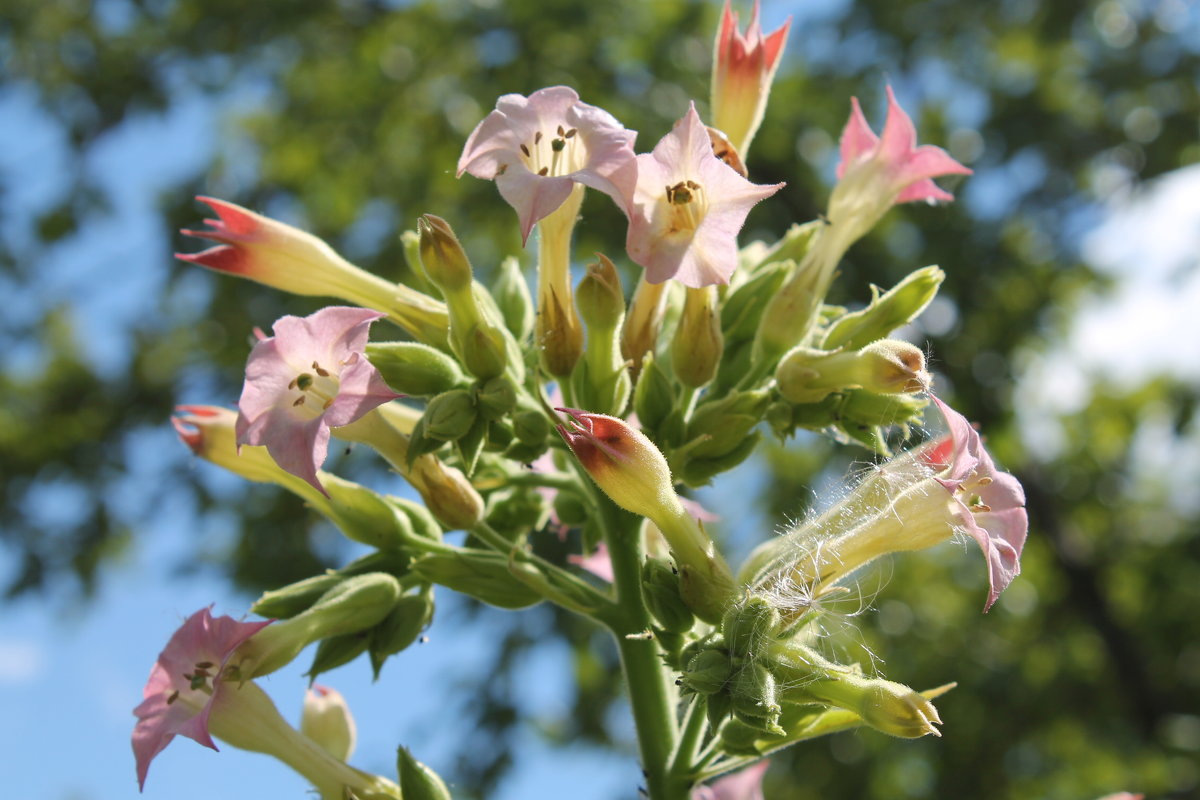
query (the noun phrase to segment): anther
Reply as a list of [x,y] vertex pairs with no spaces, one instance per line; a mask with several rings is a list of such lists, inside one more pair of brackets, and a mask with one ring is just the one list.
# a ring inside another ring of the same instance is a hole
[[543,167],[536,173],[540,176],[547,176],[549,171],[549,167]]
[[302,395],[296,399],[293,403],[293,407],[297,407],[303,405],[306,399],[306,395]]
[[525,144],[521,144],[520,149],[527,158],[531,156],[530,152]]
[[315,360],[312,365],[312,366],[319,376],[324,377],[329,377],[330,373],[319,366],[319,365]]
[[535,145],[539,144],[543,134],[539,131],[536,132],[533,140]]

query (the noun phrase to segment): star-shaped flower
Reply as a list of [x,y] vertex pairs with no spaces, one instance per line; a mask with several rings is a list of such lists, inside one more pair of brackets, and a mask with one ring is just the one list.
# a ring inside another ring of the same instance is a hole
[[580,101],[578,94],[570,87],[557,86],[540,89],[527,97],[517,94],[503,95],[494,109],[471,133],[458,163],[457,176],[467,172],[484,180],[495,180],[500,193],[519,215],[522,239],[526,240],[534,225],[562,205],[577,182],[608,194],[625,211],[636,181],[633,143],[637,133],[626,129],[608,112]]
[[890,85],[887,89],[888,111],[881,137],[877,136],[868,125],[856,97],[851,100],[852,110],[840,140],[841,159],[837,169],[840,185],[874,193],[887,205],[922,200],[932,202],[953,200],[953,195],[937,187],[932,178],[943,175],[957,174],[968,175],[973,172],[955,160],[941,148],[930,145],[916,146],[916,130],[911,119],[898,103]]
[[274,336],[262,339],[254,347],[247,362],[246,379],[238,405],[237,442],[241,445],[264,445],[279,466],[323,491],[316,472],[326,458],[331,428],[347,425],[384,403],[400,396],[389,388],[376,368],[363,355],[371,322],[385,315],[368,309],[345,307],[326,307],[305,318],[286,316],[274,322]]
[[209,732],[210,715],[222,707],[243,677],[231,659],[237,648],[272,621],[242,623],[227,616],[213,617],[208,607],[195,613],[175,632],[158,658],[143,691],[143,701],[133,710],[138,720],[131,738],[136,760],[139,786],[143,788],[150,762],[178,735],[186,736],[207,747],[218,749]]
[[626,244],[631,259],[646,268],[646,281],[658,284],[672,277],[692,288],[727,283],[738,263],[737,236],[752,206],[779,190],[785,184],[753,185],[714,155],[709,134],[692,104],[687,113],[650,153],[637,155],[637,187],[634,193]]

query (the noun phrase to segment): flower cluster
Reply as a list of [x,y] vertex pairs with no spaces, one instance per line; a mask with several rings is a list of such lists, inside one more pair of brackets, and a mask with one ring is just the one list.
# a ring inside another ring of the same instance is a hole
[[[785,189],[782,181],[751,182],[748,157],[791,26],[763,34],[757,2],[744,33],[727,3],[714,46],[710,120],[692,102],[649,153],[635,151],[636,133],[565,85],[503,96],[466,140],[456,171],[490,181],[515,212],[522,243],[538,228],[534,293],[513,253],[489,291],[468,256],[473,239],[439,215],[423,213],[402,236],[410,268],[404,283],[392,283],[352,266],[314,236],[224,201],[202,198],[219,216],[191,235],[216,240],[219,246],[180,258],[297,294],[336,297],[350,304],[278,319],[249,352],[238,409],[181,405],[175,429],[195,455],[249,479],[285,488],[370,552],[348,565],[266,592],[251,610],[271,621],[241,622],[199,611],[169,641],[148,682],[134,735],[139,783],[155,755],[178,733],[215,748],[213,737],[276,756],[308,778],[323,797],[448,798],[443,781],[401,747],[396,784],[348,767],[357,732],[343,697],[319,686],[309,694],[300,731],[285,724],[252,679],[274,672],[316,642],[310,677],[366,654],[377,677],[387,659],[410,646],[432,621],[437,586],[507,610],[549,602],[607,628],[620,651],[640,732],[666,738],[642,746],[646,792],[652,800],[761,799],[764,763],[733,772],[775,749],[860,725],[906,739],[941,734],[935,700],[948,686],[922,691],[823,656],[816,618],[857,572],[884,554],[922,550],[962,534],[985,554],[989,583],[985,612],[1017,575],[1028,525],[1021,484],[997,467],[975,428],[936,395],[923,348],[895,337],[932,302],[946,274],[938,267],[920,268],[853,311],[825,302],[845,252],[897,203],[953,199],[932,178],[971,172],[936,146],[916,146],[916,129],[889,87],[887,121],[877,137],[853,98],[826,215],[791,227],[774,244],[738,242],[751,210]],[[735,572],[682,487],[702,487],[750,457],[768,428],[783,440],[805,429],[870,450],[878,465],[838,504],[764,543]],[[324,470],[332,437],[369,447],[420,495],[422,504],[356,484]],[[608,196],[626,217],[623,235],[583,271],[572,241],[586,187]],[[943,418],[947,433],[893,454],[893,446],[931,416]],[[369,341],[385,318],[405,332],[403,341]],[[621,278],[631,272],[638,286],[627,294]]]

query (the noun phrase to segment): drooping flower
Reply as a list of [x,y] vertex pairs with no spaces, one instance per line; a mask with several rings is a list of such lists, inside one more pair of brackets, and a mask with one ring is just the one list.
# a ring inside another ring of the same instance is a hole
[[632,146],[637,133],[626,129],[608,112],[580,101],[578,94],[570,87],[556,86],[537,90],[528,97],[513,93],[500,97],[495,108],[471,133],[458,163],[457,176],[467,172],[484,180],[494,180],[502,196],[518,213],[523,241],[527,239],[533,226],[564,203],[577,183],[602,191],[626,211],[634,186],[636,168]]
[[209,731],[210,714],[223,711],[223,701],[243,678],[237,665],[229,663],[237,648],[272,621],[241,623],[227,616],[213,617],[208,607],[190,616],[171,638],[160,655],[143,690],[143,701],[133,710],[138,720],[131,738],[136,759],[139,787],[143,787],[150,763],[177,735],[182,735],[214,750],[218,749]]
[[691,793],[691,800],[763,800],[762,783],[770,762],[765,759],[747,768],[723,776],[709,785],[697,786]]
[[979,544],[988,565],[989,593],[983,610],[987,611],[1019,572],[1019,557],[1029,529],[1023,490],[1014,477],[997,469],[974,428],[962,416],[934,396],[933,400],[946,421],[949,433],[883,463],[858,484],[844,501],[798,526],[789,534],[766,543],[753,552],[741,570],[742,582],[757,588],[775,588],[796,601],[784,613],[802,613],[845,577],[880,556],[890,553],[921,550],[951,539],[959,530],[967,533]]
[[364,308],[326,307],[305,318],[285,316],[273,323],[274,336],[258,341],[249,356],[236,427],[238,444],[263,445],[281,467],[323,491],[315,473],[326,457],[331,428],[347,425],[384,403],[400,396],[389,388],[378,371],[363,355],[371,323],[384,315]]
[[759,24],[759,1],[755,0],[745,35],[739,31],[737,15],[726,0],[714,48],[714,58],[711,87],[712,124],[725,133],[743,159],[762,120],[774,75],[779,65],[790,27],[790,18],[771,34],[764,35]]
[[939,188],[931,178],[953,174],[970,175],[972,171],[955,160],[941,148],[930,145],[916,146],[916,130],[911,119],[900,106],[890,86],[887,89],[888,111],[881,137],[877,136],[868,125],[856,97],[852,99],[852,110],[840,140],[841,159],[837,169],[839,183],[831,199],[829,215],[836,225],[839,217],[858,211],[872,218],[868,227],[892,204],[924,200],[930,202],[953,200],[953,195]]
[[950,426],[950,433],[921,454],[930,466],[943,468],[937,479],[951,494],[954,516],[981,548],[988,563],[990,588],[985,611],[995,602],[999,595],[1020,572],[1019,558],[1028,532],[1028,522],[1023,488],[1013,475],[998,470],[976,431],[963,417],[934,395],[933,400]]
[[692,103],[687,113],[649,154],[637,155],[637,187],[634,193],[626,244],[631,259],[646,268],[646,281],[659,284],[671,277],[692,288],[727,283],[738,263],[737,236],[752,206],[779,190],[785,184],[753,185],[714,155],[708,133]]

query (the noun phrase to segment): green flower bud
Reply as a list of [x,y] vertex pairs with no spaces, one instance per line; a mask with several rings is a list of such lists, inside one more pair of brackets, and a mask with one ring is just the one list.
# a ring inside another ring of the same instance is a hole
[[932,702],[907,686],[887,680],[866,678],[860,675],[850,674],[830,680],[816,681],[803,688],[825,703],[856,712],[866,724],[884,733],[903,738],[919,738],[928,734],[941,736],[935,725],[942,722]]
[[300,731],[339,761],[347,761],[354,751],[356,740],[356,725],[345,700],[339,692],[328,687],[314,685],[306,691],[301,720]]
[[498,276],[492,288],[492,294],[501,313],[507,328],[518,342],[526,342],[534,329],[535,311],[531,295],[518,260],[510,256],[502,261]]
[[429,401],[423,416],[424,434],[433,439],[441,441],[453,441],[465,435],[474,423],[477,415],[475,402],[470,391],[458,389],[440,394]]
[[398,777],[404,800],[452,800],[450,792],[440,777],[428,767],[415,759],[407,748],[400,747],[398,753]]
[[888,395],[923,392],[929,389],[930,377],[926,371],[924,354],[921,349],[907,342],[883,339],[863,347],[859,352],[860,370],[859,378],[861,389]]
[[581,316],[589,330],[594,327],[610,335],[620,327],[624,318],[625,308],[624,298],[617,270],[611,261],[604,254],[597,253],[597,262],[588,266],[587,272],[575,289],[575,300]]
[[286,619],[302,612],[309,608],[326,592],[341,581],[344,577],[333,573],[328,573],[311,577],[281,588],[264,592],[251,607],[251,612],[265,618]]
[[431,595],[424,593],[403,596],[388,614],[371,632],[368,645],[375,679],[377,680],[383,665],[387,658],[409,647],[430,623],[434,612],[434,603]]
[[432,455],[427,454],[415,459],[408,477],[410,481],[420,494],[429,510],[450,530],[473,528],[482,517],[484,506],[482,498],[459,469],[447,466]]
[[555,513],[561,523],[576,526],[583,525],[589,518],[589,509],[575,492],[559,491],[555,496],[553,505]]
[[730,608],[722,618],[721,629],[731,651],[736,655],[750,657],[758,654],[764,642],[774,637],[780,625],[780,614],[767,598],[760,595],[751,595],[742,602]]
[[422,504],[408,499],[392,496],[388,496],[388,501],[408,518],[415,536],[432,541],[442,541],[442,528],[428,508]]
[[771,262],[778,262],[789,260],[799,262],[804,259],[815,242],[816,236],[825,226],[824,222],[818,219],[805,223],[793,223],[777,243],[768,250],[762,258],[761,265],[755,271],[763,269]]
[[728,295],[721,309],[721,327],[727,342],[748,340],[753,338],[767,303],[795,268],[794,261],[781,261],[765,265],[748,280]]
[[718,312],[716,286],[706,286],[698,289],[687,288],[684,308],[676,329],[671,348],[673,370],[676,376],[686,387],[699,388],[707,384],[715,376],[724,348],[724,344]]
[[733,449],[713,458],[690,459],[679,468],[678,475],[679,481],[691,487],[698,487],[706,485],[717,475],[736,467],[752,454],[761,440],[761,434],[757,431],[753,431],[739,442]]
[[671,382],[657,362],[653,353],[646,353],[634,392],[634,407],[641,425],[648,431],[656,431],[676,406],[677,398]]
[[429,278],[421,261],[420,253],[421,237],[416,231],[408,230],[401,234],[400,239],[406,264],[416,278],[420,290],[440,299],[443,294]]
[[664,630],[673,633],[685,633],[693,627],[695,620],[694,614],[683,601],[678,573],[664,561],[654,558],[647,558],[642,569],[643,592],[647,606]]
[[734,675],[729,689],[733,702],[733,712],[737,718],[768,733],[779,734],[784,732],[779,726],[782,709],[777,700],[777,688],[775,675],[765,666],[757,661],[745,665]]
[[418,219],[420,261],[428,278],[447,295],[470,288],[473,278],[473,270],[465,252],[450,226],[444,219],[427,213]]
[[558,378],[569,377],[583,351],[583,329],[575,312],[570,295],[563,297],[558,291],[548,289],[539,296],[540,304],[536,327],[543,365],[547,373]]
[[440,394],[464,383],[466,379],[457,362],[450,356],[430,346],[413,342],[391,342],[387,343],[368,343],[366,350],[367,358],[380,372],[385,381],[392,389],[405,395],[424,396]]
[[713,402],[702,404],[697,408],[688,425],[687,436],[689,441],[686,451],[689,458],[698,459],[716,458],[726,455],[744,443],[752,430],[762,419],[770,400],[770,393],[766,389],[735,393]]
[[917,318],[934,298],[946,274],[937,266],[930,266],[914,271],[894,287],[881,295],[878,287],[871,286],[872,300],[866,308],[843,316],[831,325],[825,335],[822,346],[826,349],[847,348],[859,348],[884,337]]
[[506,342],[499,329],[487,322],[482,322],[471,327],[460,341],[460,353],[463,363],[474,376],[481,379],[492,378],[503,373],[507,364]]
[[244,645],[242,652],[250,666],[246,673],[250,679],[269,674],[293,660],[307,645],[315,641],[360,632],[377,624],[391,611],[401,594],[400,584],[393,576],[381,573],[369,573],[345,578],[329,590],[312,606],[298,615],[263,629]]
[[551,431],[550,423],[543,412],[535,410],[524,410],[516,413],[513,418],[513,431],[515,436],[520,442],[528,444],[539,444],[544,443]]
[[500,608],[517,609],[534,605],[542,600],[542,596],[510,573],[508,559],[505,555],[490,551],[461,549],[451,553],[430,553],[415,559],[411,568],[424,579],[444,586]]
[[641,367],[647,354],[653,354],[657,347],[658,337],[663,319],[669,281],[656,284],[648,283],[643,274],[634,292],[621,332],[621,351],[623,358],[632,364],[635,374]]
[[330,510],[328,516],[349,539],[380,549],[394,549],[402,547],[405,539],[413,535],[411,522],[382,497],[364,486],[330,475],[323,481],[329,498]]
[[516,405],[517,397],[515,388],[508,378],[501,376],[479,383],[476,394],[479,412],[484,419],[491,420],[499,419],[509,413]]
[[728,683],[733,673],[733,666],[727,653],[716,649],[705,649],[692,657],[682,675],[682,684],[687,690],[706,695],[714,695],[722,691]]
[[732,699],[727,690],[713,694],[707,696],[706,713],[710,726],[714,731],[724,724],[733,724],[730,718],[732,714]]

